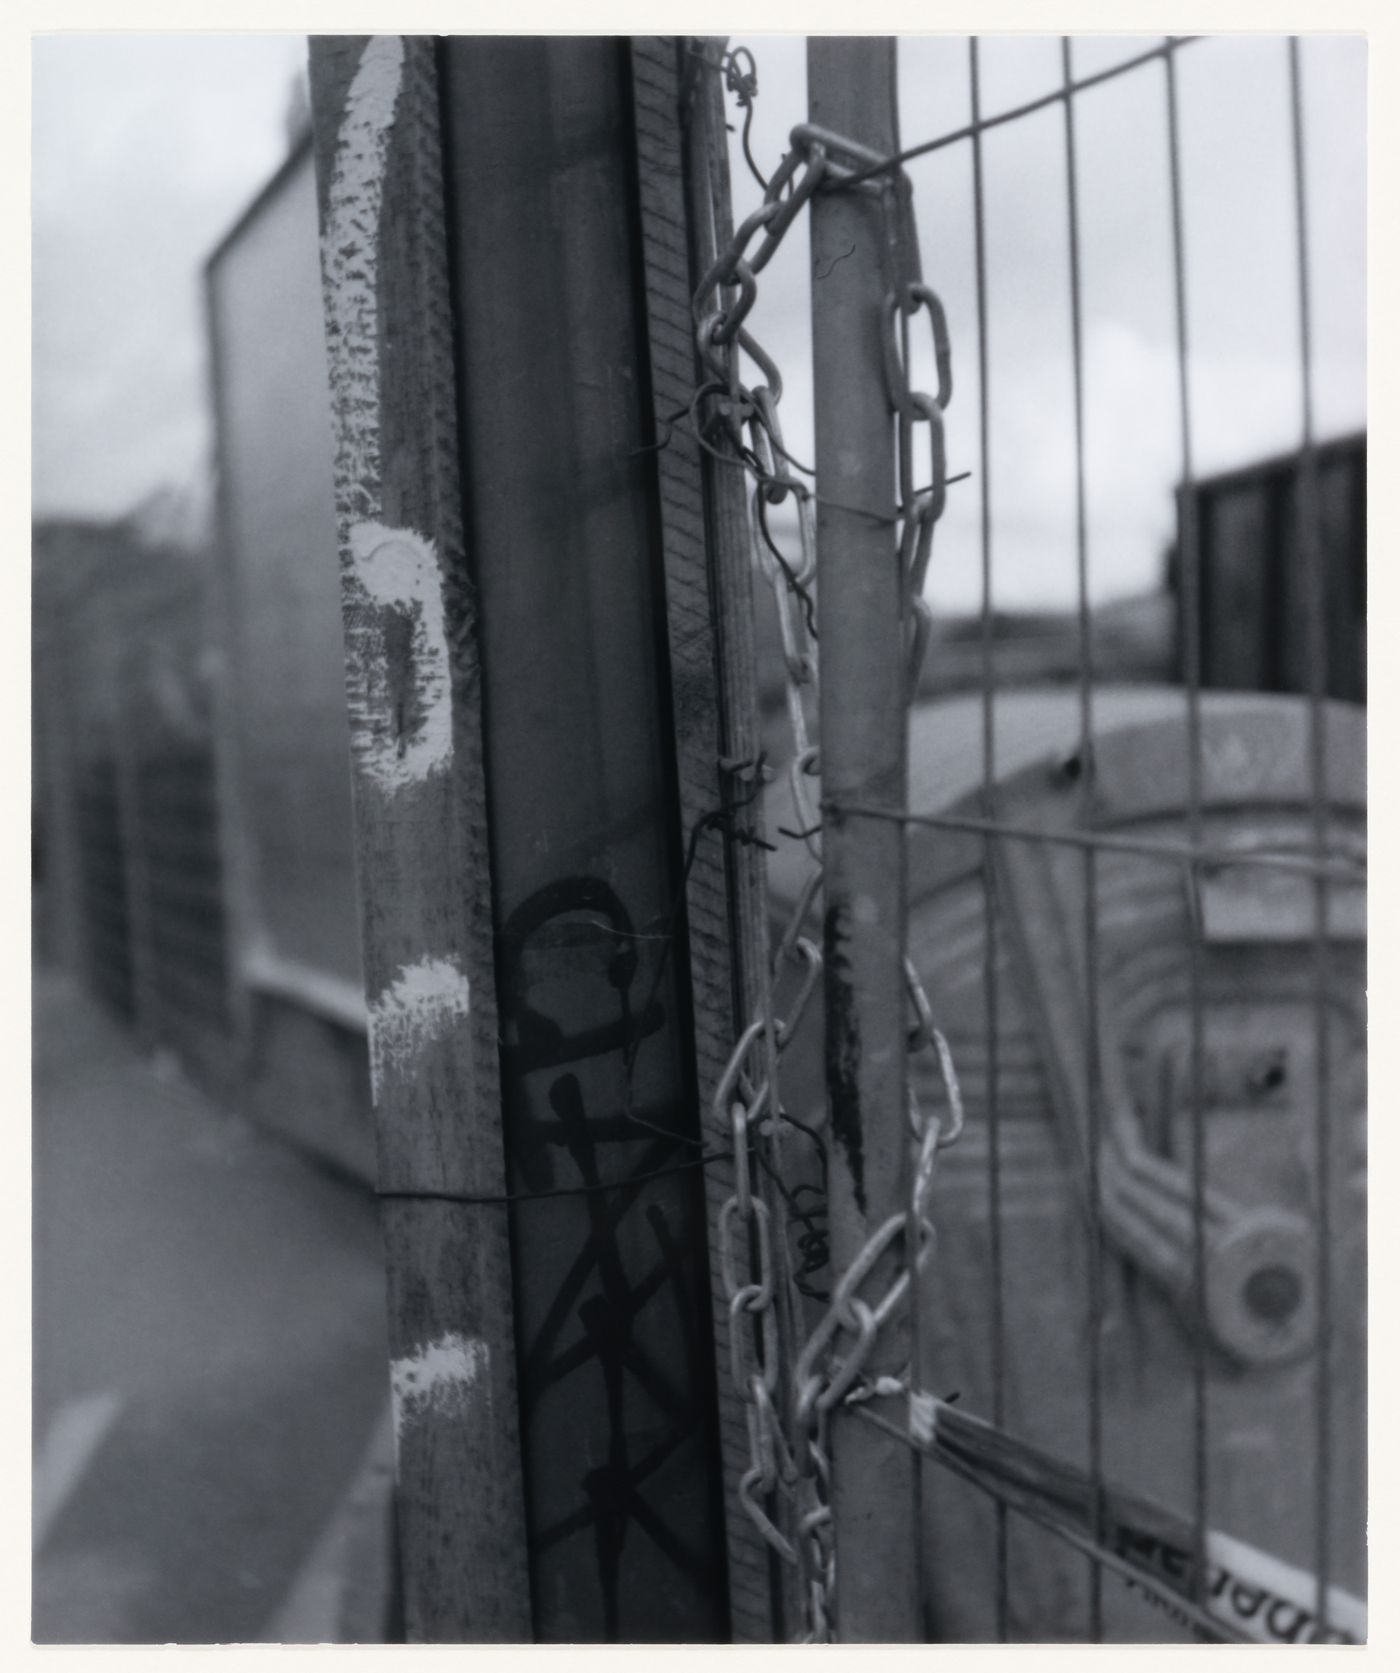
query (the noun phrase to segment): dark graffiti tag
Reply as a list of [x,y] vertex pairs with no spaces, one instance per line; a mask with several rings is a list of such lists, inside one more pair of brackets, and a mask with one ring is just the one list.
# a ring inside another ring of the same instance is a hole
[[866,1211],[860,1083],[861,1043],[858,1013],[851,987],[848,951],[849,930],[844,906],[835,902],[828,907],[824,921],[824,960],[832,978],[828,984],[829,1004],[826,1033],[826,1074],[829,1091],[832,1135],[844,1150],[858,1208]]
[[[1334,1622],[1324,1633],[1318,1630],[1314,1612],[1285,1591],[1278,1591],[1279,1580],[1255,1582],[1234,1571],[1227,1563],[1207,1556],[1205,1609],[1244,1637],[1264,1643],[1358,1643],[1360,1638]],[[1114,1529],[1114,1550],[1149,1576],[1158,1577],[1183,1598],[1190,1595],[1194,1564],[1190,1552],[1170,1539],[1120,1521]],[[1187,1619],[1149,1585],[1127,1580],[1130,1589],[1138,1590],[1158,1607],[1187,1625]],[[1351,1614],[1361,1607],[1347,1598]],[[1309,1589],[1314,1583],[1311,1576],[1305,1577]]]
[[[606,1641],[618,1641],[628,1540],[638,1531],[706,1600],[718,1593],[720,1578],[714,1527],[696,1526],[693,1494],[678,1495],[689,1525],[679,1530],[642,1490],[667,1464],[703,1444],[708,1367],[705,1311],[693,1271],[704,1259],[697,1247],[691,1183],[683,1174],[660,1187],[644,1175],[697,1154],[695,1135],[680,1130],[686,1106],[678,1085],[670,1097],[633,1107],[630,1077],[641,1043],[663,1031],[666,1017],[656,982],[637,988],[649,937],[638,935],[623,901],[605,881],[581,876],[550,883],[512,914],[503,931],[504,1064],[511,1089],[508,1148],[512,1172],[526,1191],[545,1191],[565,1183],[580,1190],[562,1221],[573,1238],[581,1215],[585,1228],[521,1350],[521,1400],[526,1429],[539,1420],[544,1395],[571,1379],[587,1379],[579,1388],[580,1435],[571,1456],[585,1459],[583,1411],[601,1415],[602,1457],[598,1457],[596,1416],[588,1419],[593,1454],[573,1478],[577,1502],[566,1514],[531,1527],[531,1544],[537,1556],[579,1536],[591,1537]],[[601,1112],[588,1109],[584,1085],[599,1085],[595,1064],[616,1059],[619,1100]],[[645,1197],[645,1240],[630,1225]],[[657,1196],[664,1193],[683,1228],[676,1232]],[[658,1299],[664,1315],[646,1310]]]

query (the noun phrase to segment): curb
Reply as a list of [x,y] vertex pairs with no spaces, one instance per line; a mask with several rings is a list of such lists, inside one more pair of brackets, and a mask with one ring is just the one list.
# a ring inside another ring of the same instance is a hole
[[262,1637],[265,1642],[292,1644],[388,1643],[396,1640],[397,1571],[394,1526],[394,1448],[391,1410],[387,1402],[350,1484],[330,1515],[281,1606],[267,1624]]

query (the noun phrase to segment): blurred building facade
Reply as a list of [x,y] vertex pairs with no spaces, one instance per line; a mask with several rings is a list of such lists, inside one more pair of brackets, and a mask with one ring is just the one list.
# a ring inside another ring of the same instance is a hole
[[233,1076],[232,973],[213,712],[216,669],[206,614],[208,568],[196,551],[151,539],[137,523],[46,522],[35,526],[33,556],[33,761],[37,952],[72,969],[149,1044],[174,1050],[207,1080],[227,1086]]
[[353,1175],[373,1177],[367,1043],[359,954],[330,435],[312,157],[305,125],[299,125],[286,160],[212,254],[205,275],[217,456],[214,531],[202,542],[177,537],[168,507],[117,523],[45,522],[34,527],[34,812],[38,955],[71,967],[147,1044],[174,1054],[188,1073],[247,1113]]

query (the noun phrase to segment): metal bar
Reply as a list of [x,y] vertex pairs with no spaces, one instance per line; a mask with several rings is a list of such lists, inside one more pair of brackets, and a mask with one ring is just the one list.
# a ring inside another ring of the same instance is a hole
[[[1202,677],[1201,565],[1192,442],[1188,302],[1179,117],[1174,55],[1163,56],[1167,109],[1180,445],[1179,536],[1183,671],[1186,689],[1187,815],[1190,847],[1199,849],[1203,842],[1200,686]],[[1204,1118],[1204,1034],[1200,926],[1193,911],[1188,925],[1189,1083],[1191,1148],[1193,1305],[1191,1340],[1192,1434],[1192,1598],[1199,1605],[1206,1576],[1205,1552],[1208,1523],[1207,1284],[1205,1223],[1206,1157]]]
[[544,1641],[706,1641],[727,1631],[704,1222],[671,701],[667,675],[663,540],[649,404],[644,278],[628,43],[614,38],[449,38],[442,59],[468,543],[483,625],[482,668],[506,1126],[513,1195],[510,1207],[535,1636]]
[[1367,868],[1359,859],[1355,864],[1263,849],[1199,847],[1162,840],[1121,836],[1109,831],[1056,829],[1001,818],[989,819],[948,813],[904,812],[863,803],[843,802],[842,815],[922,827],[965,831],[1020,841],[1040,842],[1101,852],[1115,852],[1159,860],[1165,863],[1220,867],[1245,866],[1309,876],[1321,876],[1335,883],[1357,885],[1365,882]]
[[[1084,916],[1085,1034],[1088,1195],[1089,1205],[1087,1323],[1088,1357],[1088,1445],[1094,1539],[1102,1539],[1102,1327],[1104,1307],[1101,1171],[1101,1061],[1096,852],[1084,849]],[[1089,605],[1087,503],[1085,472],[1083,340],[1071,41],[1066,35],[1061,41],[1069,256],[1075,459],[1076,565],[1080,643],[1079,700],[1080,716],[1081,806],[1087,824],[1094,792],[1092,612]],[[1102,1578],[1098,1566],[1090,1567],[1090,1635],[1093,1642],[1103,1641]]]
[[[990,456],[990,413],[985,194],[982,141],[979,42],[974,36],[969,41],[977,327],[978,335],[981,604],[981,679],[984,813],[989,822],[994,819],[996,787],[995,667]],[[984,897],[984,1003],[986,1015],[986,1105],[988,1129],[988,1207],[990,1243],[992,1419],[999,1426],[1005,1422],[1005,1292],[1001,1187],[1000,1066],[1000,998],[998,973],[997,876],[994,845],[990,831],[985,833],[982,870]],[[996,1567],[995,1590],[997,1641],[1007,1642],[1009,1630],[1008,1549],[1007,1508],[998,1500],[994,1506]]]
[[[820,720],[824,793],[826,1059],[831,1137],[830,1219],[833,1268],[839,1272],[853,1260],[877,1225],[906,1208],[905,838],[896,824],[882,831],[850,825],[840,811],[848,799],[900,811],[907,798],[907,726],[904,683],[902,578],[890,529],[833,501],[894,515],[895,433],[880,353],[885,291],[882,207],[876,195],[845,191],[812,199],[812,270],[825,276],[813,286],[814,391],[819,509],[818,609],[822,660]],[[909,1641],[918,1635],[914,1469],[906,1450],[838,1409],[832,1413],[832,1504],[837,1576],[836,1627],[841,1642]],[[811,122],[882,153],[892,151],[896,81],[892,40],[815,38],[807,44]],[[872,1374],[903,1369],[904,1343],[882,1337],[868,1364]],[[888,1280],[896,1259],[890,1250],[880,1271]]]
[[[1327,690],[1328,599],[1320,537],[1314,429],[1313,356],[1302,80],[1299,40],[1290,36],[1288,50],[1301,378],[1301,445],[1297,494],[1297,557],[1302,575],[1307,644],[1309,797],[1314,852],[1321,858],[1327,841],[1328,803],[1324,704]],[[1330,1045],[1327,1010],[1329,985],[1327,881],[1319,874],[1314,881],[1314,928],[1312,938],[1312,994],[1316,1063],[1315,1168],[1318,1319],[1314,1371],[1315,1432],[1314,1519],[1317,1639],[1324,1642],[1328,1629],[1328,1592],[1331,1564],[1332,1356]]]
[[1203,38],[1199,36],[1184,36],[1171,39],[1163,44],[1101,71],[1076,81],[1071,80],[1049,93],[995,116],[983,119],[975,112],[972,123],[896,154],[881,162],[852,172],[846,178],[846,184],[855,184],[887,173],[907,162],[1027,116],[1136,69],[1159,58],[1169,57],[1180,48]]
[[501,1206],[461,1200],[504,1190],[490,862],[487,844],[478,617],[463,547],[435,47],[431,39],[378,36],[312,40],[310,64],[332,407],[364,972],[386,1264],[395,1415],[397,1503],[407,1637],[430,1642],[528,1639],[530,1623],[507,1220]]

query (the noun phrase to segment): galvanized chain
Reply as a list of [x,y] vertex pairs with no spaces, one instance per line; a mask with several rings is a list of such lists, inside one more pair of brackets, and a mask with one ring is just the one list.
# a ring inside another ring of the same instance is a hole
[[[886,299],[884,348],[887,386],[897,415],[900,505],[903,524],[900,542],[900,560],[906,583],[906,600],[910,621],[908,653],[908,701],[914,700],[932,619],[923,589],[931,554],[934,527],[945,507],[947,479],[943,413],[952,394],[951,355],[943,306],[933,289],[916,280],[907,280]],[[911,320],[920,312],[926,312],[931,322],[938,389],[935,397],[910,389],[908,339]],[[919,424],[928,425],[931,470],[929,486],[914,487],[915,433]]]
[[[961,1133],[964,1115],[952,1058],[911,960],[904,966],[912,1016],[910,1052],[935,1052],[947,1100],[947,1117],[922,1112],[910,1081],[911,1188],[907,1210],[884,1221],[833,1287],[826,1311],[783,1375],[776,1287],[791,1282],[786,1248],[775,1249],[771,1213],[754,1187],[752,1162],[786,1116],[779,1088],[780,1061],[807,1013],[822,972],[822,953],[803,931],[821,886],[819,814],[812,789],[820,761],[809,735],[804,699],[817,687],[817,645],[810,590],[816,578],[815,492],[784,445],[779,418],[782,375],[745,324],[757,299],[757,279],[804,205],[819,190],[840,189],[855,173],[885,159],[840,137],[805,124],[793,130],[788,152],[766,186],[762,204],[743,222],[697,286],[693,303],[698,353],[709,380],[697,390],[690,414],[698,438],[709,451],[746,467],[754,482],[751,527],[756,565],[774,593],[780,629],[792,750],[790,772],[793,805],[815,864],[794,906],[767,977],[762,1010],[742,1032],[714,1094],[710,1118],[732,1148],[736,1184],[718,1219],[719,1259],[730,1319],[730,1372],[747,1408],[751,1461],[738,1486],[740,1502],[771,1549],[802,1572],[808,1613],[805,1641],[830,1640],[836,1578],[830,1495],[829,1418],[840,1403],[894,1390],[861,1381],[878,1334],[904,1307],[935,1244],[928,1207],[937,1153]],[[930,618],[922,593],[947,481],[942,416],[952,390],[945,312],[934,292],[921,282],[908,182],[899,174],[854,185],[882,205],[891,285],[885,308],[885,371],[898,428],[900,563],[905,582],[907,689],[913,699]],[[933,397],[910,388],[909,323],[922,312],[930,317],[939,385]],[[766,511],[791,495],[797,504],[798,554],[790,561],[771,536]],[[882,1256],[903,1238],[903,1267],[878,1295],[869,1293],[870,1277]],[[929,426],[930,480],[916,487],[914,460],[918,425]],[[775,985],[790,967],[801,972],[796,992],[781,1020],[774,1012]],[[770,1510],[779,1494],[789,1501],[796,1543],[779,1527]],[[763,381],[751,389],[741,379],[742,355],[758,367]],[[785,1380],[791,1408],[785,1419],[778,1405]],[[715,446],[716,431],[728,440],[728,453]]]

